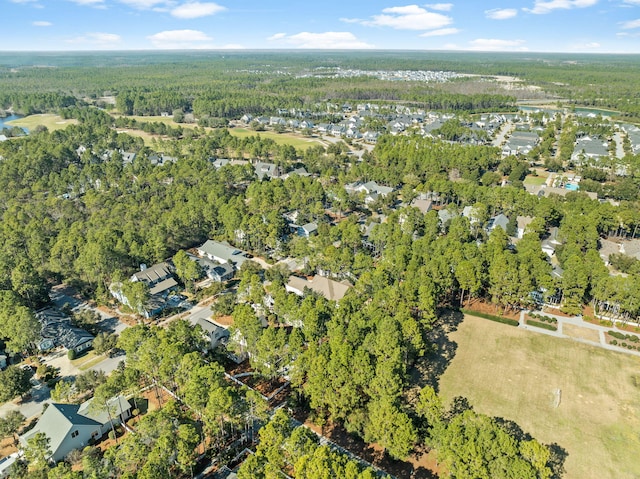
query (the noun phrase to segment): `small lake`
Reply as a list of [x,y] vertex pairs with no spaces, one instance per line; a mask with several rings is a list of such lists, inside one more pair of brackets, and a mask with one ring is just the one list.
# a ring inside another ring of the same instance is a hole
[[[610,117],[618,113],[613,111],[608,110],[604,110],[593,108],[582,108],[578,107],[573,109],[573,113],[577,115],[585,116],[589,114],[600,115],[603,117]],[[560,110],[556,108],[550,107],[540,107],[532,106],[518,105],[518,107],[521,111],[526,112],[544,111],[548,112],[553,113],[560,111],[565,111],[565,109]]]
[[[12,125],[8,125],[7,123],[11,121],[23,118],[23,116],[13,114],[6,117],[0,117],[0,131],[5,128],[12,128]],[[28,133],[28,129],[23,127],[21,128],[27,133]]]

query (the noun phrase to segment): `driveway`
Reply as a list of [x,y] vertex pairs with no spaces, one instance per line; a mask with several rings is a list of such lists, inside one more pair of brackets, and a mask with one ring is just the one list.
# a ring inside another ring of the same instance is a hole
[[35,385],[31,390],[31,398],[27,401],[18,404],[17,402],[8,402],[0,406],[0,417],[5,417],[11,411],[20,411],[27,419],[41,414],[43,407],[45,403],[51,403],[49,387],[33,378],[31,383]]
[[91,305],[87,302],[78,298],[72,289],[65,285],[57,285],[52,288],[49,294],[50,298],[57,308],[60,309],[65,305],[69,305],[72,311],[90,310],[96,313],[100,316],[101,320],[97,325],[104,331],[116,334],[119,334],[129,326],[125,323],[120,321],[118,317],[112,313],[107,312]]

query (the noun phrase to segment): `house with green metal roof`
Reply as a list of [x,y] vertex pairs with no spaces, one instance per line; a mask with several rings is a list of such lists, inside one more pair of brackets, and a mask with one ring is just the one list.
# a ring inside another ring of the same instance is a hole
[[51,460],[56,462],[62,460],[74,449],[81,449],[98,440],[111,429],[112,425],[116,426],[131,416],[131,407],[126,398],[119,396],[107,402],[109,406],[94,404],[93,398],[80,405],[74,404],[63,404],[53,403],[48,406],[34,428],[20,436],[20,441],[23,446],[38,433],[43,433],[50,439]]

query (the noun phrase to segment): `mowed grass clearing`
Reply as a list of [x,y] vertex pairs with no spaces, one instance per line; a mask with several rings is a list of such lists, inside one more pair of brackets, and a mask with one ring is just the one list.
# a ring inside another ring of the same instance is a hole
[[259,135],[261,138],[270,139],[280,145],[285,144],[291,145],[297,149],[306,149],[315,145],[320,145],[325,146],[319,140],[311,138],[303,138],[292,134],[284,133],[280,134],[272,131],[256,131],[243,128],[229,128],[230,134],[237,137],[242,138]]
[[[567,340],[526,331],[470,316],[466,316],[457,330],[448,337],[457,344],[455,357],[440,380],[440,392],[447,403],[455,396],[466,396],[476,411],[515,421],[524,430],[545,444],[557,443],[567,451],[565,479],[628,479],[640,477],[640,358],[610,351]],[[560,388],[560,404],[555,408],[556,392]]]
[[38,125],[42,125],[46,127],[51,131],[62,129],[71,124],[78,124],[77,119],[64,119],[58,115],[52,114],[34,114],[18,119],[6,123],[10,125],[27,128],[31,131]]

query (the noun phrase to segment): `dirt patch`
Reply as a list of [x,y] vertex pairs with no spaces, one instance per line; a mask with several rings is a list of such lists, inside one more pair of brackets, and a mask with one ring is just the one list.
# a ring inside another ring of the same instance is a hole
[[0,441],[0,457],[5,457],[9,455],[18,451],[17,447],[15,446],[13,437],[6,437]]
[[228,326],[233,325],[234,321],[233,322],[233,317],[229,315],[225,315],[223,316],[216,317],[212,320],[216,323],[222,326]]
[[563,328],[563,334],[572,337],[586,340],[595,342],[599,342],[600,340],[599,332],[596,330],[585,328],[578,326],[564,323]]
[[561,310],[557,308],[553,308],[546,306],[541,310],[545,313],[546,313],[568,318],[575,317],[572,315],[570,315],[563,312]]
[[307,427],[328,438],[337,445],[385,472],[393,475],[397,478],[432,479],[439,477],[434,454],[428,451],[419,451],[403,461],[392,460],[378,444],[368,444],[358,437],[347,432],[342,426],[331,423],[323,427],[313,424],[308,418],[298,417]]
[[518,320],[520,316],[520,311],[511,309],[505,309],[495,304],[486,302],[476,298],[472,298],[471,300],[465,302],[463,308],[478,312]]

